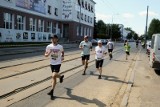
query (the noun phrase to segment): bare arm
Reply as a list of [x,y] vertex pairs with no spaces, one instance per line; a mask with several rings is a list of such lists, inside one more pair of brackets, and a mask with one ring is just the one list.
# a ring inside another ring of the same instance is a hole
[[50,52],[46,51],[44,55],[46,57],[48,57],[49,56],[51,52],[49,51]]

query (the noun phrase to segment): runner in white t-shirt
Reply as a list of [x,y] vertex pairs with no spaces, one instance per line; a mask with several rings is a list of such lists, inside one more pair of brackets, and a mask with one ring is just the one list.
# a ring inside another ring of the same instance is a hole
[[52,84],[52,88],[50,92],[49,91],[48,95],[51,95],[51,99],[55,97],[53,95],[56,84],[57,80],[56,82],[56,78],[59,78],[60,79],[60,83],[64,82],[63,81],[64,75],[60,76],[59,72],[60,70],[62,60],[64,60],[64,53],[63,46],[59,45],[58,42],[58,37],[57,35],[53,35],[51,39],[52,43],[46,47],[45,57],[51,56],[50,57],[50,65],[52,72],[52,80],[53,80]]
[[113,57],[112,53],[114,48],[114,44],[110,39],[107,44],[108,51],[110,59],[110,61]]
[[95,47],[95,54],[96,64],[97,72],[98,70],[100,74],[98,78],[99,79],[101,79],[102,71],[103,62],[105,55],[106,53],[107,55],[106,49],[103,45],[102,47],[102,42],[100,39],[98,42],[98,46]]

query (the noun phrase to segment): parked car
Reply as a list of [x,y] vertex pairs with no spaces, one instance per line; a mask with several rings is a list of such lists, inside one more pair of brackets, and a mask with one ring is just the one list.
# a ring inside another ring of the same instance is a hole
[[146,52],[149,56],[150,55],[151,45],[151,41],[147,41],[146,46],[147,44],[147,48]]
[[160,34],[154,34],[152,37],[151,44],[150,55],[150,59],[149,63],[152,68],[160,69]]
[[101,39],[101,40],[103,44],[107,44],[107,40],[105,39]]
[[93,45],[97,44],[97,40],[96,39],[92,39],[91,41]]

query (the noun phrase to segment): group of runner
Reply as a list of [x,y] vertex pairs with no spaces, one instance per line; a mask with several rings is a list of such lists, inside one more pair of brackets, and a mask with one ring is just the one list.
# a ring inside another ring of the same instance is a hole
[[[51,96],[51,99],[55,98],[54,97],[54,90],[56,85],[57,79],[58,77],[60,81],[61,84],[63,82],[64,76],[65,75],[60,75],[59,73],[62,61],[64,60],[64,50],[62,45],[58,44],[58,37],[57,35],[53,35],[51,38],[52,43],[47,46],[46,49],[45,53],[45,57],[49,57],[50,55],[50,65],[52,73],[52,88],[50,92],[47,94]],[[105,56],[107,53],[107,47],[108,49],[108,53],[111,61],[112,57],[113,59],[112,53],[114,48],[114,44],[110,39],[105,47],[103,45],[101,40],[98,40],[97,46],[95,48],[95,62],[96,68],[99,73],[98,79],[101,79],[102,75],[102,68]],[[88,40],[88,36],[84,36],[84,40],[80,43],[79,48],[82,50],[81,55],[82,61],[82,65],[84,65],[84,70],[82,74],[82,75],[86,75],[86,70],[88,67],[88,61],[90,58],[90,51],[92,51],[92,43]],[[124,46],[126,51],[126,55],[130,55],[129,54],[130,48],[130,46],[127,41]],[[127,56],[126,57],[127,60]]]

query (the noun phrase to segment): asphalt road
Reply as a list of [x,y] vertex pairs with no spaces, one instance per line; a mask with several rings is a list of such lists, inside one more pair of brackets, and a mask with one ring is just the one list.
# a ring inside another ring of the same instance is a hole
[[[58,83],[56,87],[55,92],[56,94],[55,95],[57,100],[62,98],[60,96],[64,93],[66,93],[72,90],[69,89],[72,89],[78,85],[83,82],[89,77],[96,71],[95,66],[96,65],[93,65],[88,68],[87,73],[89,75],[83,76],[81,75],[83,71],[77,73],[73,75],[66,79],[65,80],[63,83],[63,84]],[[10,106],[11,107],[23,107],[21,106],[26,107],[43,107],[49,103],[52,102],[52,101],[48,95],[45,93],[48,93],[50,89],[51,88],[48,88],[31,96],[25,99]],[[119,58],[124,53],[121,51],[114,55],[114,58]],[[97,102],[98,107],[106,107],[104,106],[105,104],[100,101]],[[109,57],[108,59],[104,61],[104,66],[106,66],[113,61],[109,61]],[[74,96],[76,95],[72,96],[71,94],[71,100],[73,100],[76,98],[74,97],[78,98],[79,96]],[[89,99],[85,98],[81,98],[84,102],[88,102]]]

